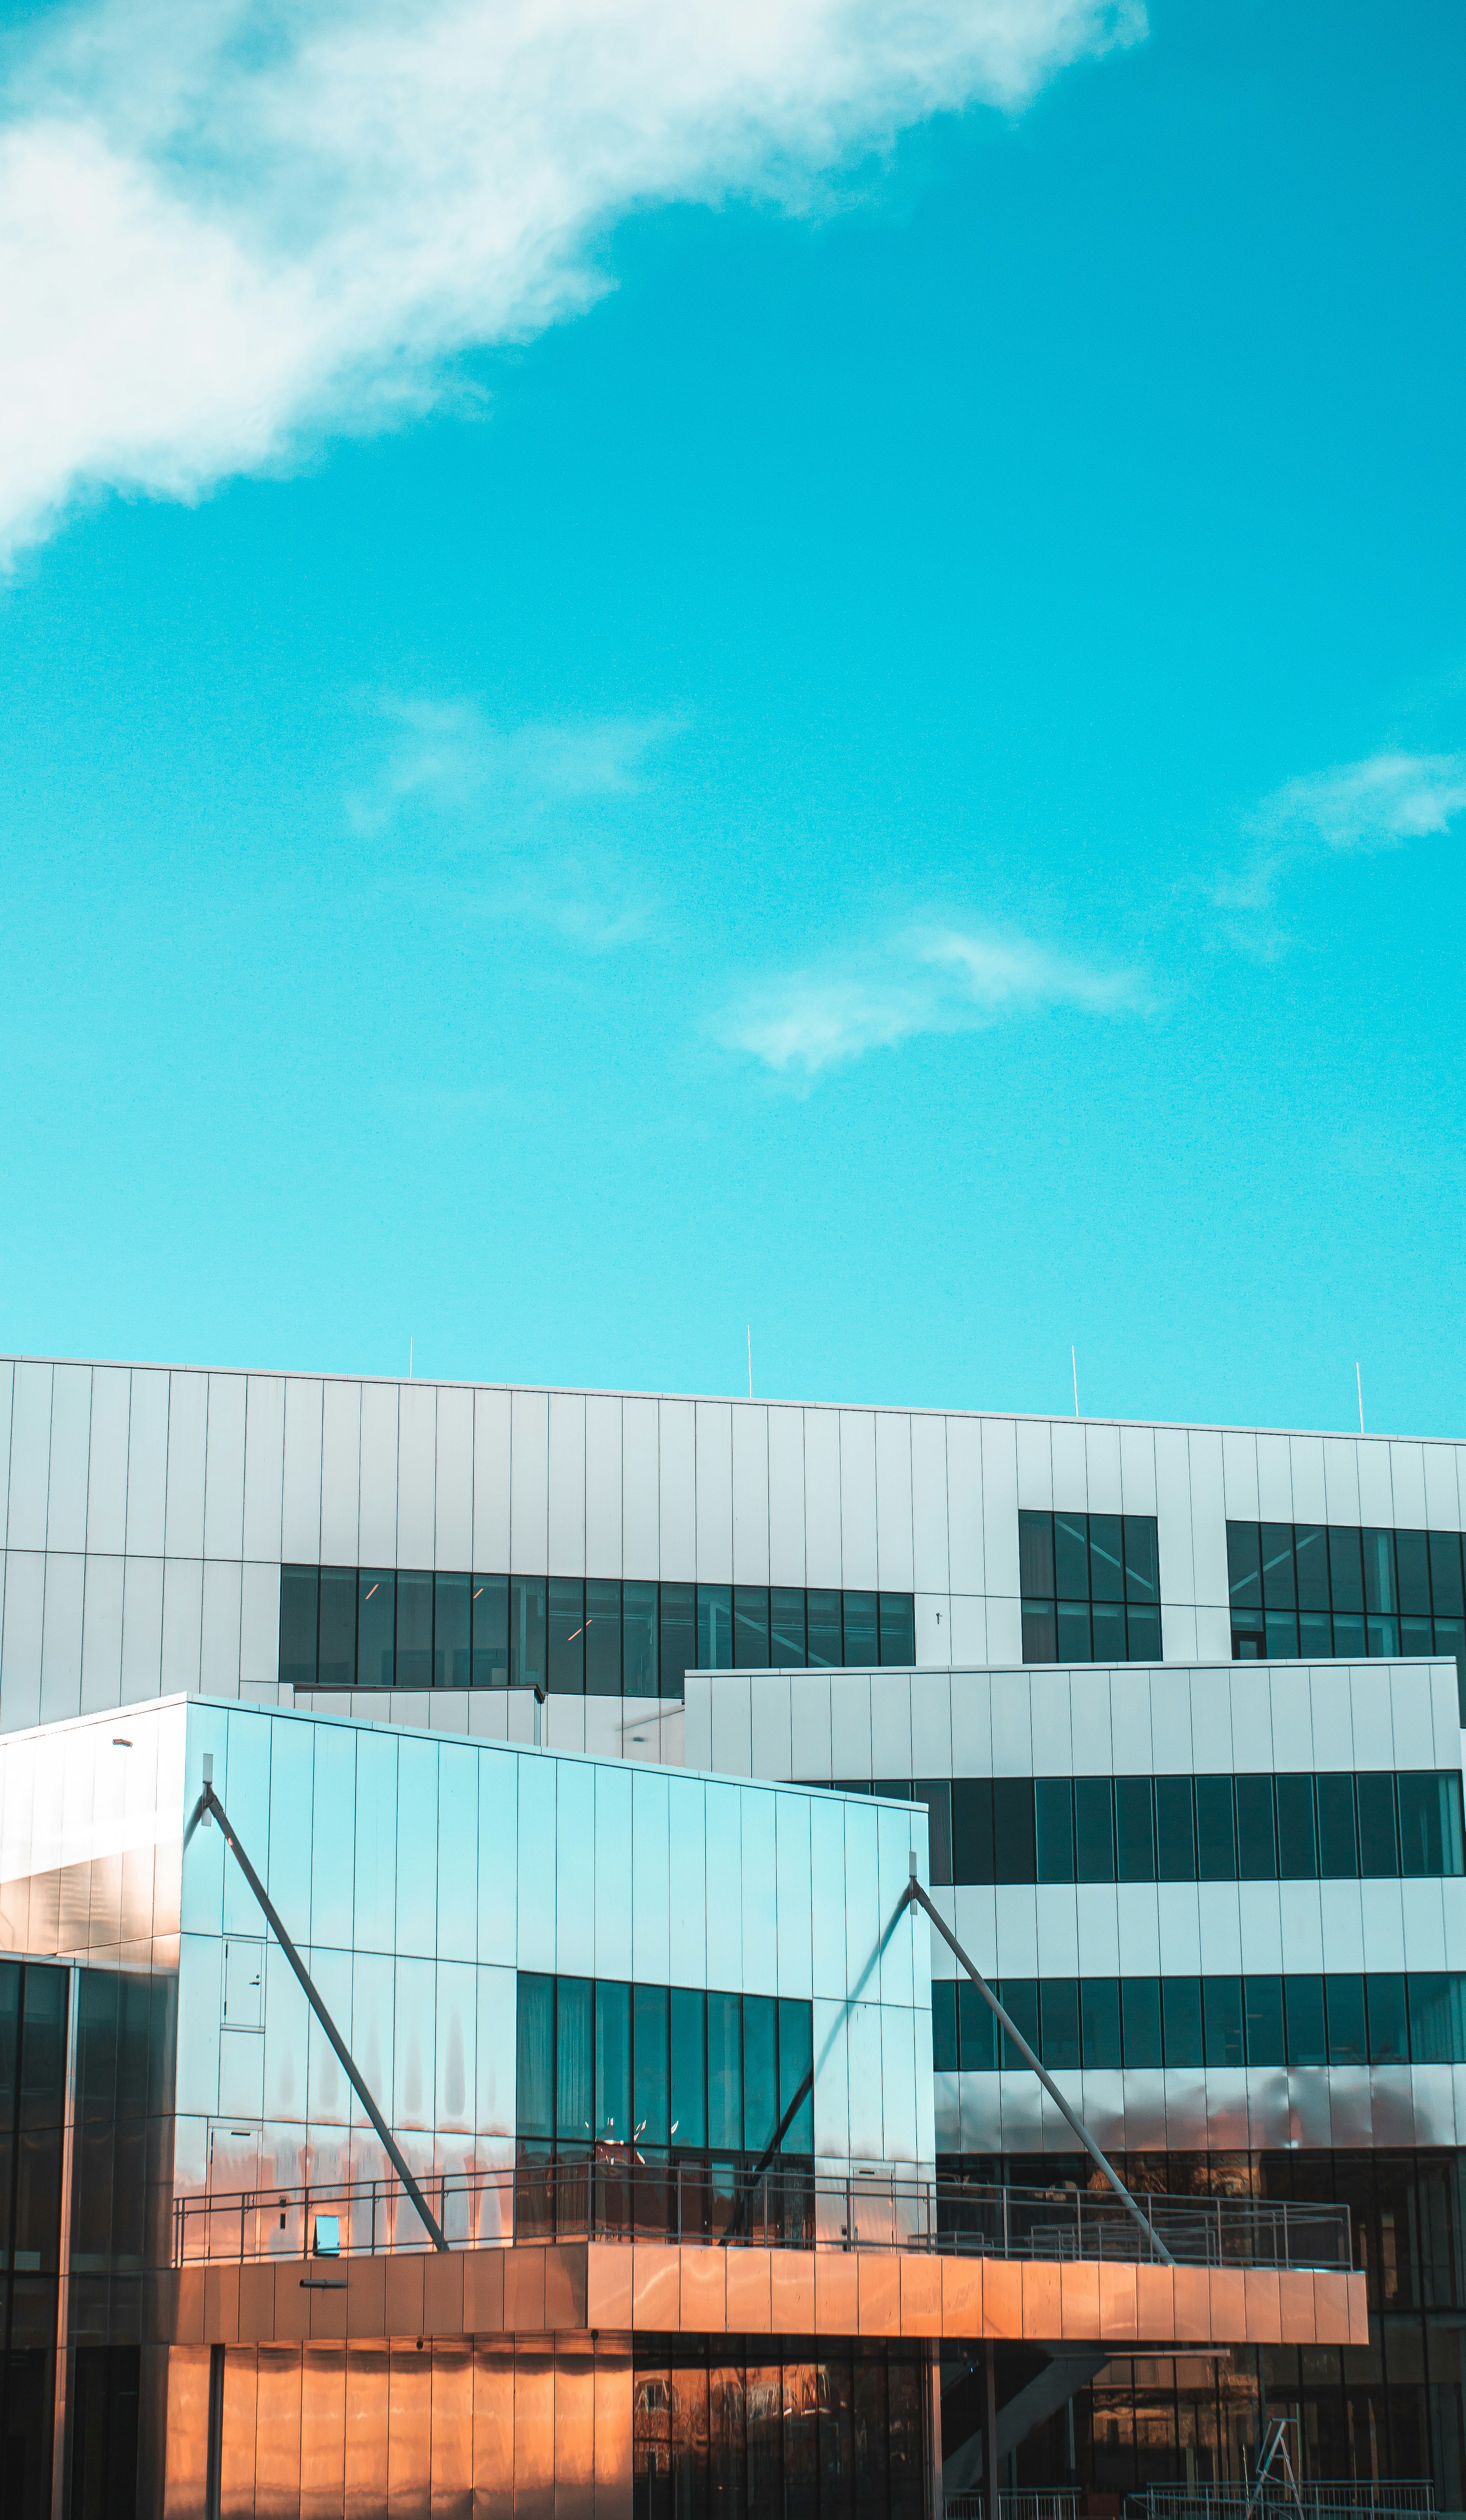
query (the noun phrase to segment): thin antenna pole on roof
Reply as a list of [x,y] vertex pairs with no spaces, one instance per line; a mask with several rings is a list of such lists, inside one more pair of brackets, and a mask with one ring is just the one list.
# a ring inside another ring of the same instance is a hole
[[1080,1416],[1079,1399],[1077,1381],[1077,1361],[1075,1347],[1071,1344],[1071,1358],[1074,1391],[1074,1413],[1077,1419]]
[[751,1401],[753,1397],[753,1383],[751,1360],[751,1325],[746,1328],[747,1347],[748,1396]]
[[1362,1436],[1364,1432],[1364,1416],[1363,1412],[1360,1368],[1356,1360],[1356,1390],[1358,1405],[1359,1430]]

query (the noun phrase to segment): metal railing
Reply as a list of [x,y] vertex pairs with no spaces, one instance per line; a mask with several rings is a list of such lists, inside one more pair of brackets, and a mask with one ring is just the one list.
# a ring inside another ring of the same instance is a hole
[[1398,2515],[1432,2515],[1435,2510],[1435,2486],[1429,2479],[1381,2483],[1368,2480],[1324,2480],[1299,2483],[1296,2495],[1288,2480],[1269,2476],[1254,2496],[1245,2483],[1197,2481],[1153,2487],[1126,2498],[1127,2520],[1242,2520],[1250,2501],[1254,2520],[1297,2520],[1300,2500],[1308,2520],[1330,2520],[1330,2515],[1376,2514],[1380,2520],[1393,2520]]
[[[451,2247],[479,2247],[576,2238],[837,2249],[867,2248],[1015,2259],[1144,2261],[1146,2236],[1112,2191],[978,2186],[866,2175],[843,2179],[782,2166],[754,2178],[734,2164],[649,2163],[605,2146],[593,2158],[521,2162],[510,2171],[424,2174],[418,2183]],[[319,2218],[335,2220],[335,2254],[347,2256],[427,2248],[431,2237],[400,2181],[383,2179],[179,2195],[174,2202],[173,2262],[305,2257],[320,2248]],[[1353,2262],[1348,2206],[1154,2196],[1143,2201],[1154,2229],[1178,2264],[1349,2270]]]
[[[999,2520],[1077,2520],[1081,2496],[1078,2490],[1051,2490],[999,2489]],[[944,2497],[945,2520],[984,2520],[987,2499],[981,2488]]]

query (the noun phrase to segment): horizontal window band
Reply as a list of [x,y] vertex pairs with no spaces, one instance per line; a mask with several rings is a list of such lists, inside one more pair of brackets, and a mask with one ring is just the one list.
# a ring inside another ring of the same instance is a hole
[[[1274,1975],[994,1979],[994,1993],[1049,2071],[1396,2066],[1466,2063],[1466,1976],[1452,1972],[1379,1972]],[[933,1982],[933,2054],[937,2072],[1028,2071],[1020,2054],[971,1981],[945,1979]]]

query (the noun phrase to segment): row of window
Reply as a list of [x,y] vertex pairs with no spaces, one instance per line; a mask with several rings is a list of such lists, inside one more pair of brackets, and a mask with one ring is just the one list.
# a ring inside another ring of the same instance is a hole
[[781,2520],[922,2520],[931,2503],[925,2467],[927,2367],[911,2345],[772,2337],[716,2339],[642,2336],[634,2344],[632,2520],[710,2520],[710,2515],[781,2515]]
[[932,1881],[960,1884],[1430,1877],[1463,1872],[1462,1782],[1458,1772],[1371,1772],[1277,1775],[851,1780],[833,1789],[921,1802],[927,1806]]
[[459,1688],[539,1685],[567,1695],[680,1696],[688,1670],[910,1666],[914,1660],[914,1596],[900,1593],[289,1565],[281,1570],[280,1677],[294,1688]]
[[1162,1659],[1157,1523],[1155,1516],[1061,1513],[1025,1510],[1019,1512],[1019,1552],[1023,1659],[1025,1663],[1156,1661]]
[[1439,1655],[1456,1658],[1466,1721],[1466,1612],[1461,1533],[1347,1526],[1227,1521],[1227,1545],[1233,1659],[1318,1659]]
[[[634,2144],[638,2151],[757,2156],[769,2145],[812,2067],[812,2005],[806,2001],[523,1973],[518,1976],[516,2122],[519,2138],[584,2150],[592,2144]],[[806,2092],[783,2138],[780,2152],[808,2158],[814,2151],[812,2092]]]
[[[1466,2062],[1466,1979],[1455,1972],[1000,1980],[993,1988],[1015,2026],[1049,2070],[1447,2064]],[[937,2071],[986,2072],[1025,2068],[1020,2052],[969,1980],[933,1982],[933,2059]]]

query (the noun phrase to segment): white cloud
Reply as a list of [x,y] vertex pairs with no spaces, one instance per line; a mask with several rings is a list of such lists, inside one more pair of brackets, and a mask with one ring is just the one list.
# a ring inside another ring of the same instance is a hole
[[602,287],[594,248],[614,217],[640,203],[753,197],[798,209],[820,177],[932,112],[980,101],[1012,111],[1064,65],[1144,33],[1143,0],[95,0],[10,43],[0,133],[0,552],[44,535],[76,497],[105,488],[189,499],[229,473],[285,464],[312,433],[388,426],[451,389],[450,362],[471,345],[523,339],[587,303]]
[[[1243,825],[1255,844],[1242,870],[1214,888],[1221,908],[1261,913],[1272,907],[1280,880],[1290,866],[1333,852],[1361,854],[1401,847],[1412,839],[1443,833],[1466,807],[1466,755],[1385,752],[1288,782],[1266,798]],[[1269,955],[1286,940],[1268,929],[1260,942]]]
[[1066,1008],[1092,1013],[1136,1012],[1144,1002],[1136,974],[1081,965],[1023,938],[945,927],[911,930],[851,967],[798,969],[751,989],[717,1028],[725,1046],[749,1053],[777,1073],[811,1077],[874,1049],[895,1047],[916,1035],[951,1033],[984,1027],[1007,1016]]

